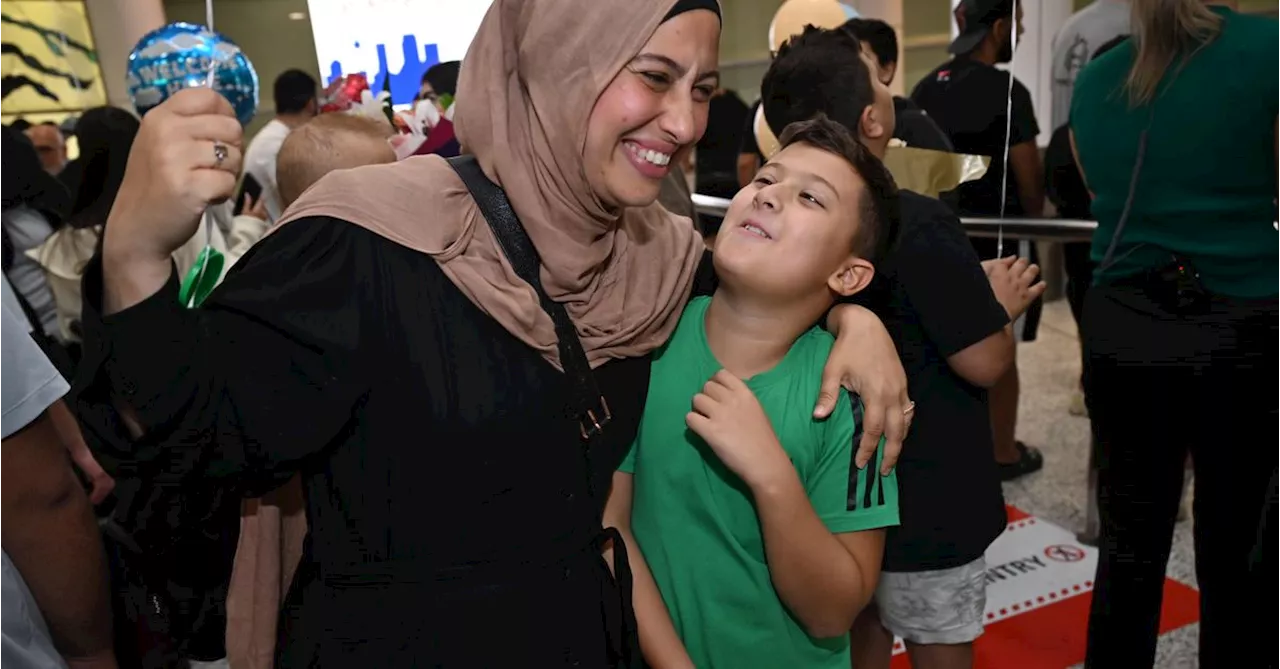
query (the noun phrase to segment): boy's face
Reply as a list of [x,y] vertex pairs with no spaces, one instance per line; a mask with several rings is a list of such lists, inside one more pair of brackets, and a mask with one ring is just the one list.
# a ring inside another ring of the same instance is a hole
[[[871,75],[871,86],[873,95],[872,106],[874,113],[874,120],[879,122],[879,132],[888,137],[893,135],[896,125],[895,111],[892,92],[888,85],[893,76],[892,71],[888,75],[888,79],[884,79],[884,73],[880,67],[878,61],[868,45],[864,42],[861,46],[860,58]],[[868,127],[859,128],[864,136],[871,135]]]
[[870,263],[856,256],[853,250],[862,198],[866,196],[866,185],[856,171],[843,157],[806,144],[792,144],[776,154],[732,200],[717,238],[714,259],[719,274],[728,287],[744,287],[754,295],[782,301],[808,298],[819,291],[829,299],[831,291],[847,296],[864,288],[874,271]]

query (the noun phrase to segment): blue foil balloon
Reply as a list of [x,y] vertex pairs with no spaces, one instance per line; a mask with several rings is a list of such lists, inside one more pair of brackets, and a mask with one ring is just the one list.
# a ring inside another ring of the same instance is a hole
[[186,88],[204,86],[209,82],[209,71],[218,65],[211,87],[229,100],[241,124],[247,124],[256,113],[259,99],[259,79],[251,63],[235,44],[220,34],[202,26],[176,22],[150,32],[139,41],[129,56],[126,79],[131,99],[141,116],[178,91]]

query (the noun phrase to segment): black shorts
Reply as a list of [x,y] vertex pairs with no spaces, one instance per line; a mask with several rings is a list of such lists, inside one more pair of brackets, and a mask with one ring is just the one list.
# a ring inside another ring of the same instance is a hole
[[[1035,341],[1043,307],[1043,299],[1039,298],[1026,310],[1021,336],[1021,341],[1029,342]],[[970,240],[981,261],[997,257],[997,238],[971,237]],[[1003,241],[1003,256],[1007,257],[1017,255],[1020,240],[1007,236]],[[1038,253],[1034,241],[1030,246],[1030,252],[1028,260],[1033,263],[1039,263]]]

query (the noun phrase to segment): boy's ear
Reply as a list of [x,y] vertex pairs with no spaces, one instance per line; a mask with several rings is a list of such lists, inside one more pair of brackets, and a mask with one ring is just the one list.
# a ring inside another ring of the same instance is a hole
[[840,296],[847,297],[855,294],[866,288],[874,276],[875,272],[874,266],[867,260],[851,254],[842,262],[840,266],[828,279],[828,285],[831,290]]
[[896,71],[899,63],[894,62],[883,66],[881,73],[881,81],[887,86],[891,85],[896,75]]
[[884,119],[880,118],[880,114],[873,105],[868,105],[863,111],[860,117],[860,134],[867,139],[874,140],[880,139],[884,137],[888,134],[887,126]]

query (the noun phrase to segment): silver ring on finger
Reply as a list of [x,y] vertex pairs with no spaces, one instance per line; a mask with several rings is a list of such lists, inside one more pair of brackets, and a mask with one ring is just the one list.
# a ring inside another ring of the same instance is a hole
[[903,411],[904,417],[910,418],[914,412],[916,408],[916,403],[910,400],[908,405]]
[[221,168],[224,162],[229,155],[229,150],[226,144],[216,141],[215,140],[213,148],[215,164],[214,168]]

